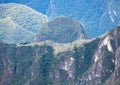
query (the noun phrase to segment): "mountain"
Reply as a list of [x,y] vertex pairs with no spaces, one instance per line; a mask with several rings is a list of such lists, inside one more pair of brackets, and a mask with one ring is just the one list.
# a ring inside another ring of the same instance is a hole
[[50,84],[55,85],[53,84],[64,85],[115,85],[119,85],[120,83],[120,31],[120,26],[117,27],[107,34],[103,36],[89,40],[79,40],[75,41],[72,43],[62,44],[64,43],[57,43],[50,41],[46,41],[37,43],[21,44],[14,44],[0,43],[0,84],[3,85],[46,85]]
[[3,19],[0,19],[0,41],[12,43],[28,42],[34,42],[35,33],[33,33],[31,32],[26,30],[20,26],[15,23],[10,17],[7,17]]
[[8,4],[0,4],[0,36],[1,34],[0,39],[0,41],[12,43],[16,43],[29,42],[33,42],[36,34],[37,34],[39,29],[40,29],[42,25],[48,21],[48,17],[40,13],[39,13],[32,9],[26,6],[19,4],[12,3]]
[[50,21],[43,25],[39,31],[40,31],[37,37],[37,41],[41,41],[50,40],[56,42],[63,43],[67,43],[72,42],[78,39],[83,39],[87,38],[87,36],[84,30],[84,29],[81,24],[77,21],[64,16],[59,16],[61,17],[58,17]]
[[32,8],[37,11],[42,12],[40,13],[46,14],[46,10],[47,10],[49,6],[50,0],[0,0],[0,3],[16,3],[26,5]]
[[96,37],[108,31],[110,31],[119,24],[120,24],[120,9],[119,4],[120,6],[120,1],[118,0],[96,0],[92,1],[88,0],[77,0],[73,1],[69,0],[0,0],[0,3],[17,3],[26,5],[36,10],[37,11],[42,13],[46,15],[51,18],[54,18],[62,15],[65,16],[75,19],[79,20],[82,24],[90,38]]
[[96,0],[92,1],[88,0],[77,0],[73,1],[69,0],[51,0],[51,1],[47,14],[49,17],[54,18],[54,17],[63,15],[66,16],[71,17],[71,18],[79,20],[79,21],[83,23],[82,24],[86,30],[90,37],[90,38],[98,36],[108,31],[109,31],[115,27],[120,23],[120,1],[118,0]]

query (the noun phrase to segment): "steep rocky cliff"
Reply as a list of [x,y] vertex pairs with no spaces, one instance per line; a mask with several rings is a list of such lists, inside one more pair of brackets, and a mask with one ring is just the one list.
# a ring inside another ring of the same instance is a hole
[[48,41],[32,44],[33,43],[25,44],[27,43],[21,44],[10,44],[0,43],[0,85],[77,85],[119,85],[120,83],[120,36],[120,28],[118,25],[113,31],[109,33],[104,36],[94,39],[90,40],[79,40],[72,43],[66,44],[61,44]]

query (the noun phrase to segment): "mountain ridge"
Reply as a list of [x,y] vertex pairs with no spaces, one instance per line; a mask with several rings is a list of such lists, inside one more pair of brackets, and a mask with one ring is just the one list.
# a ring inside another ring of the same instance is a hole
[[[0,18],[1,24],[0,22],[1,32],[1,36],[3,36],[1,41],[7,42],[7,41],[11,43],[16,43],[29,42],[33,42],[35,39],[36,34],[37,36],[38,31],[44,23],[45,23],[49,20],[47,16],[40,13],[36,11],[31,8],[20,4],[10,3],[8,4],[0,4]],[[5,30],[7,34],[2,33],[5,32]],[[10,34],[9,32],[10,30]],[[19,34],[21,35],[18,35]],[[7,36],[8,35],[10,36]],[[7,38],[8,37],[10,38]]]
[[13,2],[23,4],[28,6],[46,15],[51,18],[54,18],[61,15],[69,17],[73,19],[76,19],[82,23],[86,31],[90,38],[96,37],[108,31],[110,31],[120,23],[120,12],[119,14],[120,6],[119,8],[120,3],[119,0],[105,0],[107,1],[102,0],[98,1],[99,0],[91,1],[91,2],[88,0],[77,0],[73,2],[74,1],[68,0],[69,1],[63,0],[57,0],[59,1],[53,0],[30,0],[32,1],[26,0],[2,0],[1,2],[0,0],[1,5],[3,3],[9,3]]
[[[0,81],[1,85],[5,85],[12,84],[12,85],[21,84],[31,85],[35,84],[35,85],[60,84],[67,85],[65,84],[73,85],[78,84],[82,84],[101,85],[108,85],[110,84],[115,85],[113,84],[118,85],[120,84],[119,80],[120,74],[119,76],[120,71],[119,70],[120,66],[119,59],[120,54],[119,56],[120,49],[119,51],[120,43],[120,36],[119,38],[120,32],[120,26],[119,26],[112,30],[114,31],[109,33],[104,36],[88,41],[87,40],[82,42],[81,43],[81,39],[79,42],[77,41],[66,46],[67,47],[73,46],[71,50],[67,49],[63,51],[59,51],[55,55],[54,50],[56,50],[54,46],[58,49],[59,49],[60,45],[50,41],[46,41],[39,43],[34,44],[27,43],[29,44],[20,44],[16,45],[14,44],[10,44],[0,43],[0,66],[1,64],[0,71]],[[43,67],[48,67],[49,69],[45,68]],[[45,71],[45,74],[41,72]],[[49,65],[46,63],[50,63]],[[5,81],[9,80],[9,82]],[[63,48],[65,48],[65,47],[64,45]]]
[[87,35],[82,25],[76,20],[72,19],[68,17],[62,16],[58,16],[60,17],[56,17],[56,18],[49,21],[43,25],[39,31],[39,33],[38,33],[36,41],[38,42],[42,41],[49,40],[56,42],[63,43],[69,43],[74,41],[78,39],[83,39],[87,38]]

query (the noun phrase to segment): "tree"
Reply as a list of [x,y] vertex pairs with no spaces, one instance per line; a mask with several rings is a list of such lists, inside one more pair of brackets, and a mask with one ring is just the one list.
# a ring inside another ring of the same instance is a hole
[[43,85],[48,85],[46,84],[51,83],[51,81],[49,76],[50,70],[54,57],[52,56],[54,56],[53,53],[53,48],[49,46],[44,45],[42,48],[44,49],[42,49],[44,53],[43,52],[40,60],[40,74],[41,72],[43,83],[42,81]]

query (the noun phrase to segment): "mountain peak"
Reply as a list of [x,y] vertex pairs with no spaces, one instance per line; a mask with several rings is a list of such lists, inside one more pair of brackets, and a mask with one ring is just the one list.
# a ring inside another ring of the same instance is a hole
[[78,39],[82,39],[86,38],[86,34],[83,27],[82,26],[78,21],[74,20],[64,16],[59,16],[61,17],[56,17],[56,18],[50,21],[43,25],[39,31],[38,38],[37,36],[37,41],[40,41],[51,40],[55,42],[63,43],[67,43],[72,42]]

